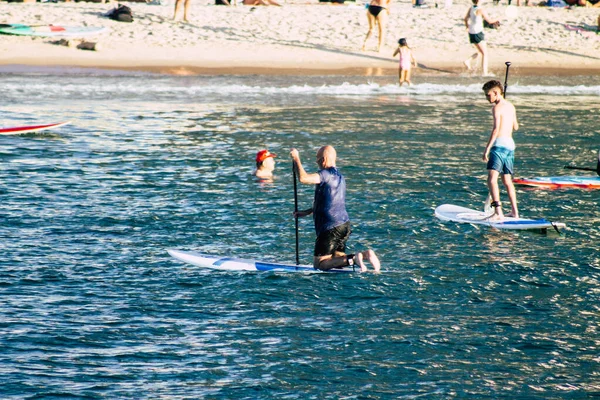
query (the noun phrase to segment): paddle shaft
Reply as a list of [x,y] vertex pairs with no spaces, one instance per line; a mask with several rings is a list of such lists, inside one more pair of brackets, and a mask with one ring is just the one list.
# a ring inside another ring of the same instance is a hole
[[591,168],[582,167],[570,166],[564,166],[564,169],[580,170],[589,171],[597,172],[597,169]]
[[583,167],[569,166],[570,165],[564,166],[564,169],[583,170],[586,171],[591,171],[596,172],[599,177],[600,175],[600,150],[598,153],[597,167],[595,168],[596,169]]
[[511,64],[511,62],[507,62],[509,61],[505,62],[506,68],[505,80],[504,85],[504,98],[506,98],[507,92],[507,83],[509,71],[509,68]]
[[[299,265],[299,226],[298,217],[299,216],[295,215],[295,246],[296,264]],[[294,210],[296,214],[298,211],[298,202],[297,187],[296,166],[294,162],[292,163],[293,175],[294,199]]]

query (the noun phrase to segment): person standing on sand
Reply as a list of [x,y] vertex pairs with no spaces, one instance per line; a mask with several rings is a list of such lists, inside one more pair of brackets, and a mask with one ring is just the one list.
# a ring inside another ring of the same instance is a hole
[[369,29],[368,31],[362,47],[362,51],[365,51],[367,42],[370,38],[372,34],[374,26],[377,25],[379,34],[378,41],[377,52],[380,52],[382,44],[385,44],[385,31],[389,15],[389,5],[392,0],[371,0],[367,10],[367,16],[369,25]]
[[468,31],[470,43],[476,47],[477,52],[463,62],[469,71],[473,70],[472,63],[473,60],[477,61],[477,60],[481,54],[482,59],[482,76],[488,76],[488,54],[483,30],[484,30],[483,22],[484,20],[490,24],[495,24],[500,21],[492,20],[482,8],[478,7],[479,0],[472,0],[473,5],[469,8],[464,20],[465,25]]
[[370,261],[375,272],[380,272],[380,262],[373,250],[368,250],[354,254],[345,254],[346,242],[351,233],[349,217],[346,210],[345,203],[346,184],[343,176],[336,167],[336,150],[330,145],[319,148],[316,156],[319,169],[317,173],[308,174],[304,169],[301,162],[298,150],[291,149],[290,154],[301,183],[315,185],[315,193],[313,205],[310,209],[294,212],[295,218],[304,217],[312,214],[315,226],[317,237],[314,250],[313,265],[315,269],[324,270],[329,270],[357,264],[363,272],[368,271],[363,259]]
[[411,84],[410,78],[411,72],[411,66],[416,66],[417,64],[412,52],[412,50],[408,47],[407,42],[405,38],[401,38],[398,42],[399,45],[393,55],[394,58],[399,53],[399,84],[401,87],[404,82],[407,82],[410,87]]
[[507,216],[519,218],[517,203],[516,192],[512,181],[515,145],[512,135],[513,131],[518,130],[519,126],[517,119],[515,106],[503,98],[503,86],[498,80],[491,80],[484,84],[483,90],[489,102],[495,105],[492,107],[493,123],[493,128],[482,157],[487,164],[488,175],[487,184],[492,201],[490,206],[494,209],[494,213],[489,219],[494,220],[500,220],[504,218],[501,206],[498,182],[498,177],[502,174],[502,180],[507,190],[512,210]]
[[180,8],[181,8],[181,4],[184,3],[184,13],[183,20],[184,22],[188,22],[188,16],[189,6],[190,0],[176,0],[175,5],[175,7],[173,19],[175,21]]

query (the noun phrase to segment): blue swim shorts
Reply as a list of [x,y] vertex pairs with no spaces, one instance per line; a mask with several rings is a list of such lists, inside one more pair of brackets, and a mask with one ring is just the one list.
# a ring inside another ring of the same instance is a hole
[[502,174],[509,175],[513,175],[514,163],[514,151],[503,147],[497,147],[495,146],[491,148],[488,159],[487,168],[489,170],[493,170],[497,171]]

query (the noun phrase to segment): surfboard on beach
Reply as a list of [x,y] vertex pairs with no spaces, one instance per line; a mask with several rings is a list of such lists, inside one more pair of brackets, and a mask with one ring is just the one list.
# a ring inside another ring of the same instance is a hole
[[64,122],[52,124],[40,125],[26,126],[7,128],[0,128],[0,135],[9,135],[31,133],[49,129],[56,128],[63,126],[70,123],[70,121],[66,121],[68,122]]
[[600,40],[600,32],[598,32],[598,28],[594,26],[577,26],[566,24],[564,25],[565,29],[566,29],[570,31],[574,31],[585,37],[589,38],[593,38],[597,40]]
[[538,177],[530,178],[514,179],[513,183],[517,185],[523,185],[535,187],[552,189],[557,188],[571,188],[594,189],[600,189],[600,176],[593,177],[593,176],[559,176],[555,177]]
[[455,222],[490,226],[498,229],[511,230],[535,230],[551,228],[558,230],[566,227],[565,223],[549,221],[545,219],[533,219],[506,217],[500,221],[491,221],[489,218],[491,214],[455,205],[447,204],[438,206],[435,210],[435,216],[441,220]]
[[36,25],[14,24],[0,24],[0,33],[14,35],[34,36],[47,37],[64,36],[79,37],[88,36],[101,33],[108,29],[105,27],[68,26],[48,25]]
[[203,268],[227,271],[260,271],[318,273],[360,273],[360,267],[353,268],[349,267],[325,271],[315,270],[312,266],[306,265],[299,265],[265,262],[254,260],[214,256],[202,254],[196,252],[182,251],[174,249],[168,249],[167,252],[177,260]]

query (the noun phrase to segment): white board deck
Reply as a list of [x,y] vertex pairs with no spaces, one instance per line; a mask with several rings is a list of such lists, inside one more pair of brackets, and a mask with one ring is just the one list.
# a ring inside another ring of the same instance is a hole
[[70,123],[68,120],[67,122],[63,122],[59,123],[42,125],[26,126],[7,128],[0,128],[0,135],[9,135],[31,133],[49,129],[56,128],[63,126]]
[[255,260],[244,259],[206,255],[195,252],[183,251],[172,249],[167,249],[168,253],[173,257],[179,260],[199,267],[218,270],[231,271],[260,271],[293,272],[332,273],[349,273],[360,272],[360,268],[353,269],[352,267],[347,267],[339,269],[334,269],[327,271],[315,270],[312,266],[306,265],[280,264],[282,263],[263,262]]
[[558,176],[554,177],[539,177],[531,178],[513,179],[513,184],[522,185],[547,188],[571,188],[594,189],[600,189],[600,176]]
[[445,221],[449,221],[490,226],[498,229],[513,230],[545,229],[549,228],[560,229],[567,227],[564,223],[556,222],[552,222],[545,219],[531,219],[506,217],[500,221],[490,221],[487,213],[455,205],[445,204],[438,206],[435,210],[435,216],[441,220]]

